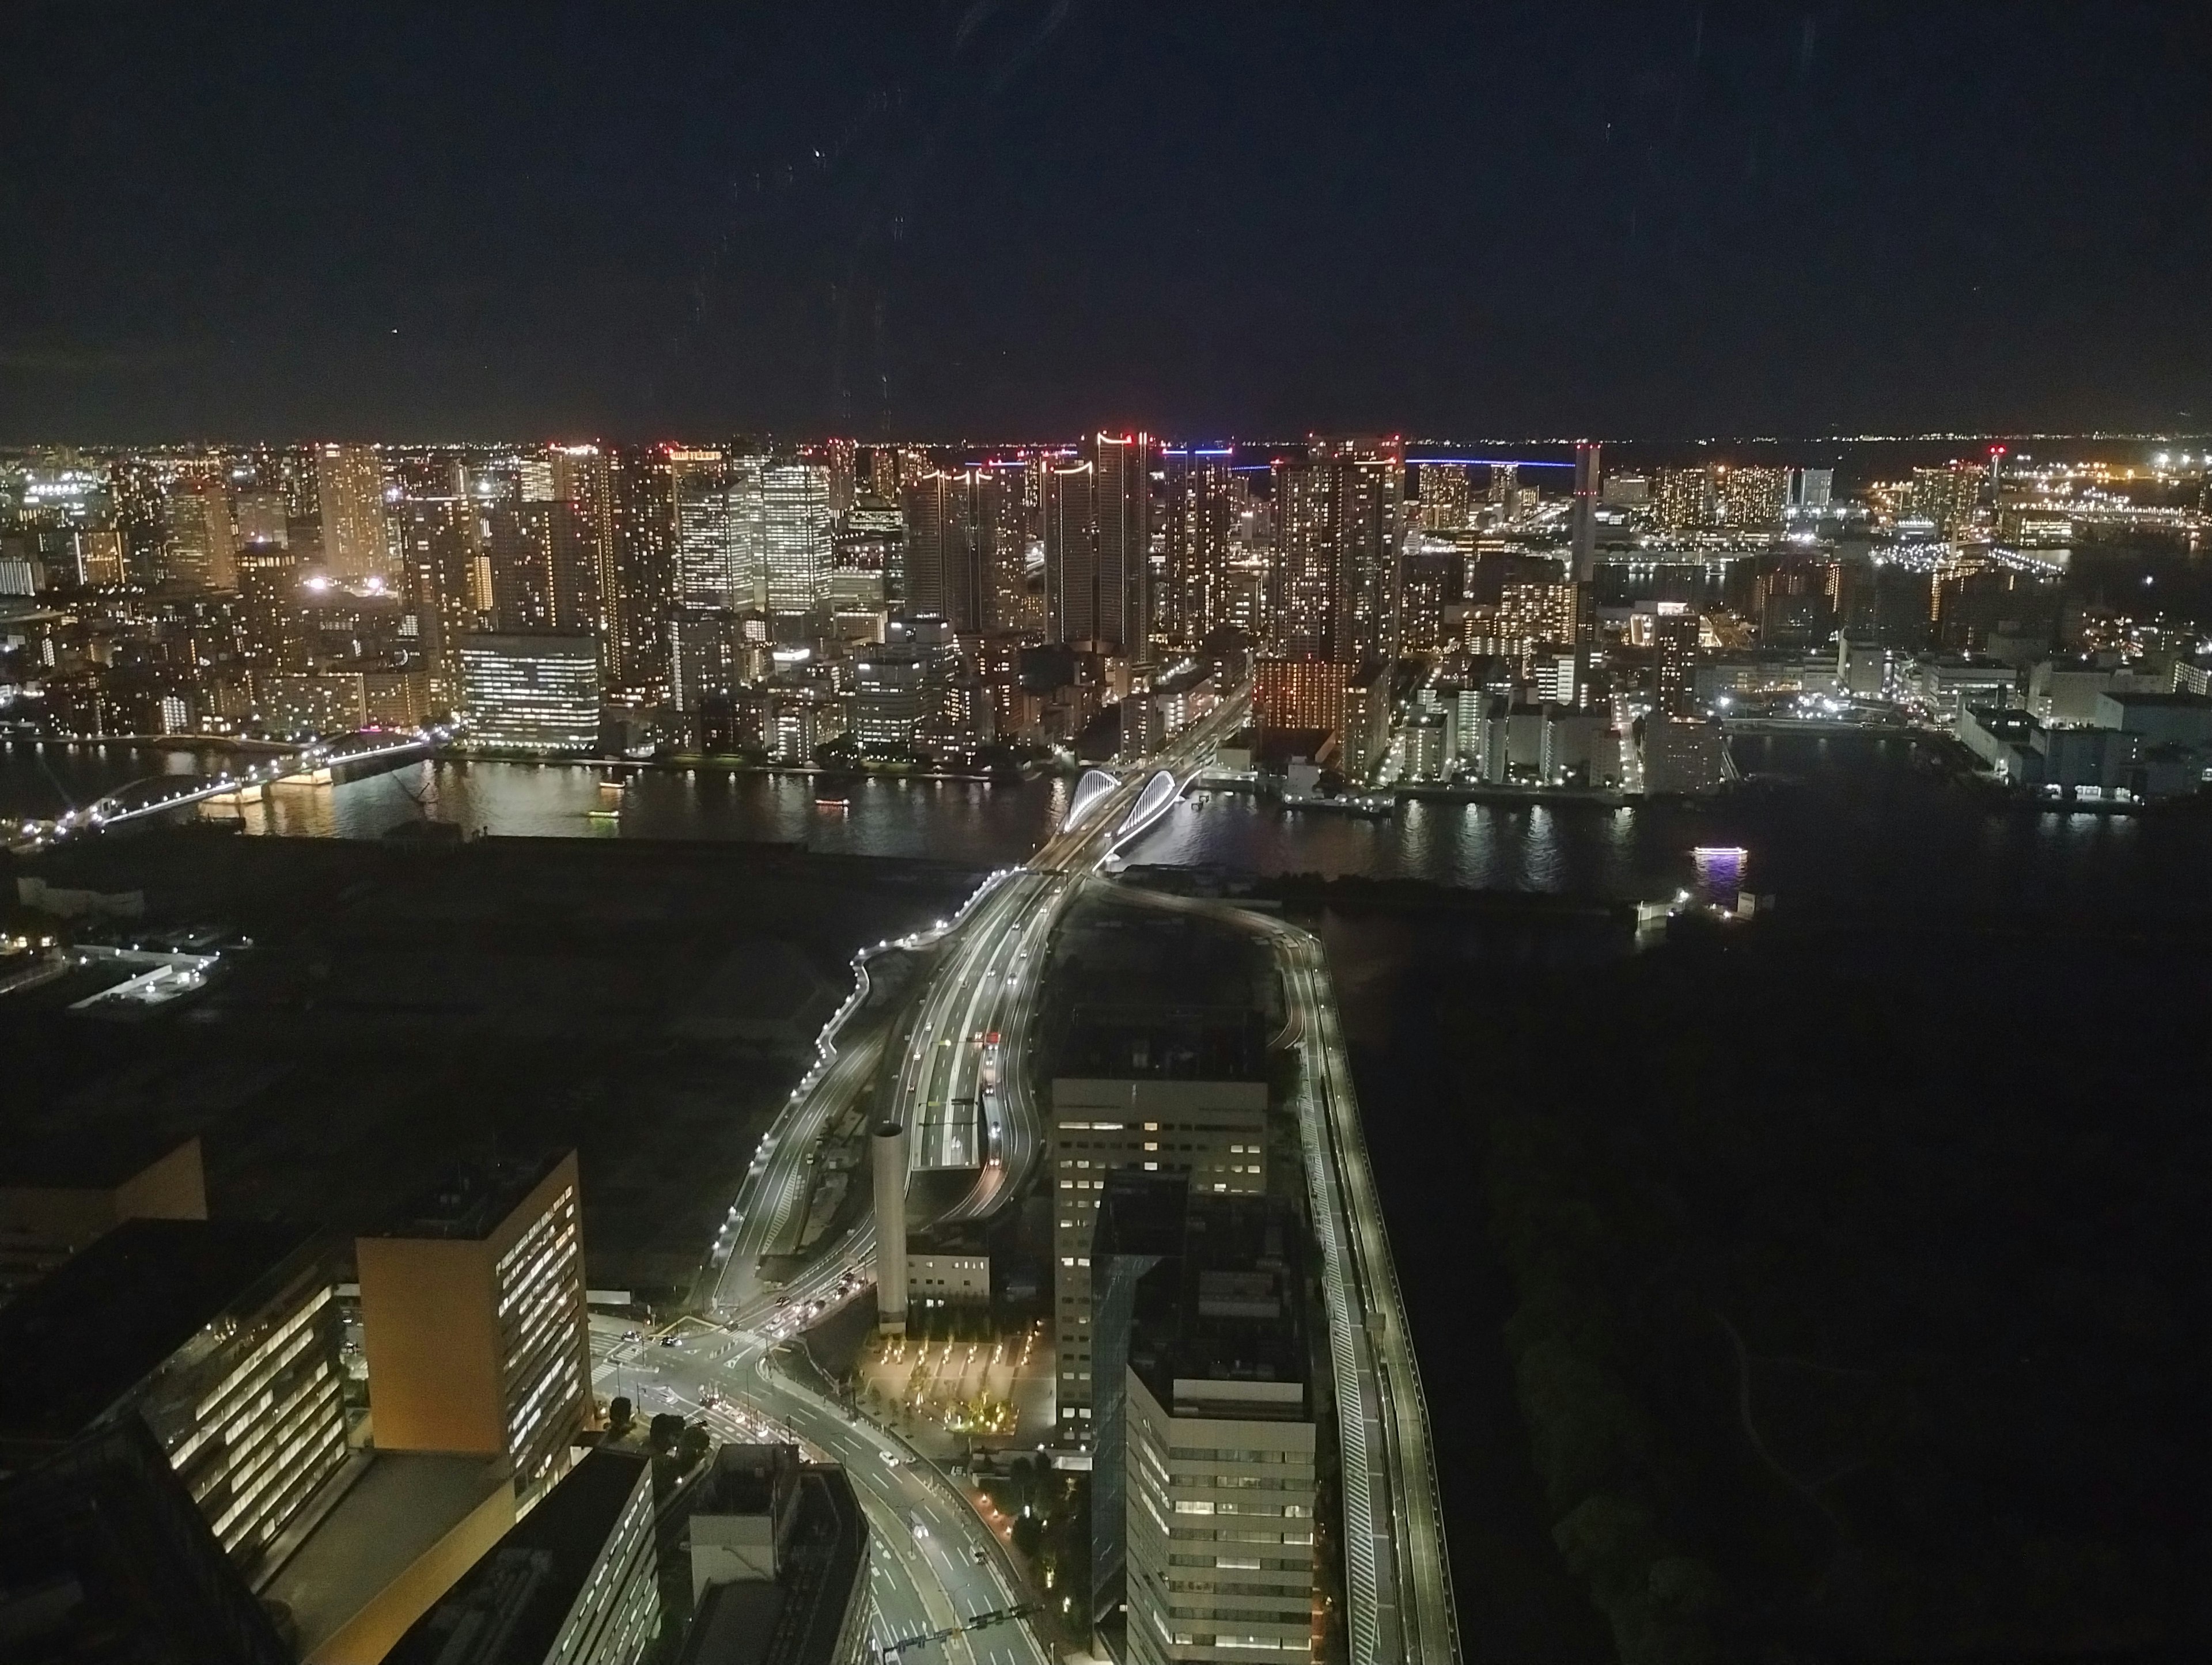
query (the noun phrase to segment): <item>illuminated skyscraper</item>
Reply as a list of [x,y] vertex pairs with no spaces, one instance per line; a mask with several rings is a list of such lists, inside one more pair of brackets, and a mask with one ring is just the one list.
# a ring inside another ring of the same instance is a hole
[[1695,715],[1694,671],[1701,630],[1700,617],[1686,603],[1660,601],[1653,623],[1655,657],[1655,705],[1659,714],[1667,718],[1687,718]]
[[611,493],[606,459],[598,446],[580,445],[552,447],[544,460],[550,520],[550,624],[558,630],[605,635],[601,592],[612,561],[612,526]]
[[1416,483],[1421,528],[1431,532],[1455,532],[1466,528],[1469,520],[1471,496],[1469,470],[1465,465],[1434,463],[1419,464]]
[[[481,623],[474,596],[477,549],[477,519],[465,497],[406,497],[397,506],[403,564],[403,593],[414,637],[430,676],[433,703],[441,709],[456,709],[462,701],[459,641]],[[250,552],[240,556],[241,567],[259,562]],[[289,558],[279,564],[289,572]]]
[[226,492],[220,482],[202,478],[178,482],[167,494],[165,507],[167,536],[164,565],[169,580],[204,588],[230,590],[237,586],[232,526]]
[[1091,462],[1064,459],[1054,462],[1045,473],[1042,509],[1048,640],[1056,643],[1091,642],[1097,638],[1097,529],[1094,484],[1095,467]]
[[763,471],[766,605],[771,613],[805,614],[820,608],[827,599],[831,558],[831,535],[828,470],[816,464],[772,464]]
[[757,451],[739,451],[728,459],[728,512],[737,599],[735,605],[741,609],[766,607],[766,513],[765,474],[770,459]]
[[1317,441],[1309,461],[1279,463],[1276,468],[1277,561],[1273,635],[1279,653],[1355,665],[1368,658],[1394,656],[1399,648],[1396,586],[1404,466],[1395,449],[1365,441]]
[[818,460],[827,468],[829,503],[832,517],[841,520],[852,507],[856,495],[857,448],[854,441],[848,439],[829,439],[823,443]]
[[977,632],[996,627],[991,578],[995,568],[1000,482],[989,470],[972,467],[955,471],[933,471],[907,485],[904,494],[906,610],[911,614],[942,616],[957,632]]
[[1571,575],[1576,582],[1589,586],[1595,579],[1596,520],[1601,487],[1601,447],[1597,443],[1587,441],[1577,445],[1571,529],[1572,556]]
[[388,575],[382,474],[375,447],[355,444],[324,444],[317,453],[316,481],[322,524],[324,562],[332,577],[344,582]]
[[668,678],[665,623],[677,603],[677,575],[673,534],[672,477],[665,454],[659,450],[621,450],[610,458],[612,543],[611,581],[602,584],[599,608],[611,647],[604,654],[612,667],[612,689],[626,695],[646,696],[665,692]]
[[1164,636],[1193,645],[1229,621],[1231,540],[1240,497],[1229,447],[1209,450],[1194,448],[1165,451],[1167,484],[1165,508],[1168,583],[1155,624]]
[[1048,638],[1058,642],[1085,645],[1141,663],[1148,659],[1150,624],[1151,441],[1146,434],[1098,434],[1087,442],[1083,462],[1052,467],[1047,477],[1044,529]]
[[735,546],[730,524],[727,471],[723,453],[718,450],[670,448],[665,454],[670,472],[679,599],[683,605],[699,608],[732,607],[749,604],[739,600]]

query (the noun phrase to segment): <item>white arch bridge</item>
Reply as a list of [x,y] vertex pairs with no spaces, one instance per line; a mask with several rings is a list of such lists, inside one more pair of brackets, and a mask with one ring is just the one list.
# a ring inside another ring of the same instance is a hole
[[[1151,775],[1109,840],[1109,848],[1120,846],[1146,830],[1164,817],[1179,798],[1189,777],[1179,778],[1171,769],[1159,769]],[[1093,768],[1079,779],[1060,825],[1063,831],[1079,829],[1126,783],[1110,773]]]

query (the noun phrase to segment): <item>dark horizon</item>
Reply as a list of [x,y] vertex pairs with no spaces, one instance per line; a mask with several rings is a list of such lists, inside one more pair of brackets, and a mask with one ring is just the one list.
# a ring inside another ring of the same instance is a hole
[[616,13],[576,0],[560,8],[391,6],[367,14],[22,3],[0,26],[15,93],[0,121],[11,164],[0,186],[0,441],[144,442],[157,434],[571,434],[1074,432],[1097,422],[1170,429],[1802,434],[2203,430],[2212,325],[2186,301],[2212,260],[2203,201],[2212,160],[2202,91],[2212,22],[2203,9],[2142,5],[2034,15],[1975,0],[1903,14],[1859,5],[1431,9],[1258,17],[1024,0],[915,9]]

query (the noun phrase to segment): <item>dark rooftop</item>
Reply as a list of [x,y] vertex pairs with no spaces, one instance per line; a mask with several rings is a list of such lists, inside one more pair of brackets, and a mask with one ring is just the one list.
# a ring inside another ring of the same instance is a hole
[[489,1236],[568,1152],[556,1149],[533,1157],[491,1158],[459,1167],[412,1200],[376,1235],[391,1237],[478,1240]]
[[0,1145],[0,1188],[30,1188],[105,1190],[115,1188],[198,1136],[175,1128],[117,1120],[96,1125],[40,1128]]
[[2212,709],[2212,698],[2185,691],[2155,691],[2110,690],[2103,692],[2100,696],[2126,707],[2146,708]]
[[313,1240],[313,1229],[295,1224],[138,1218],[123,1222],[0,1312],[0,1439],[44,1441],[70,1437],[106,1412],[201,1330]]
[[[849,1479],[842,1468],[817,1464],[799,1471],[800,1500],[790,1547],[776,1585],[732,1583],[710,1587],[694,1620],[681,1657],[681,1665],[757,1665],[757,1662],[830,1660],[852,1606],[866,1562],[867,1529]],[[406,1665],[394,1655],[385,1665]]]
[[[1193,1193],[1184,1217],[1181,1253],[1144,1276],[1129,1343],[1129,1363],[1161,1404],[1172,1405],[1176,1379],[1305,1385],[1310,1372],[1302,1236],[1290,1205],[1278,1198]],[[1292,1415],[1310,1414],[1310,1395],[1281,1408]]]
[[[641,1454],[594,1449],[464,1575],[442,1600],[418,1619],[386,1656],[384,1665],[495,1665],[542,1660],[548,1653],[651,1459]],[[501,1623],[472,1647],[455,1636],[461,1627],[497,1608]]]

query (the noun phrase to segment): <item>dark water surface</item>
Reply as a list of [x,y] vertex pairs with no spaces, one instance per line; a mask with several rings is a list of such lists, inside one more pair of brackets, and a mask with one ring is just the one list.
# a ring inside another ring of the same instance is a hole
[[[2130,817],[2020,810],[1933,774],[1909,740],[1842,734],[1737,742],[1739,763],[1759,781],[1789,782],[1722,801],[1611,806],[1585,802],[1407,801],[1387,819],[1289,810],[1234,793],[1203,793],[1178,805],[1127,855],[1133,863],[1207,866],[1234,873],[1352,875],[1627,900],[1656,898],[1695,883],[1694,847],[1740,845],[1749,851],[1748,888],[1785,899],[2106,913],[2142,906],[2212,912],[2212,819],[2188,814]],[[1024,859],[1058,821],[1068,784],[860,780],[664,769],[635,769],[620,795],[602,787],[603,771],[583,765],[440,761],[331,787],[283,787],[246,814],[249,832],[368,838],[423,817],[504,836],[784,841],[821,851],[997,864]],[[204,766],[193,752],[15,743],[0,745],[0,814],[49,816],[151,773],[192,773]]]

